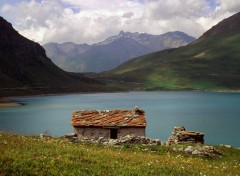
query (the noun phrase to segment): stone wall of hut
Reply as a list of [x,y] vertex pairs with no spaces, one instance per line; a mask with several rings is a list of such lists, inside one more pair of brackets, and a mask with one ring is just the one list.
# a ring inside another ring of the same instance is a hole
[[130,128],[120,128],[118,131],[118,136],[120,137],[124,137],[128,135],[143,136],[145,136],[145,128],[132,128],[128,127]]
[[117,137],[118,139],[127,135],[144,136],[145,136],[145,128],[137,127],[139,128],[129,127],[117,128],[113,128],[95,127],[74,127],[74,131],[78,136],[80,138],[84,138],[84,137],[92,139],[98,139],[101,137],[107,139],[111,138],[111,129],[116,129],[117,131]]

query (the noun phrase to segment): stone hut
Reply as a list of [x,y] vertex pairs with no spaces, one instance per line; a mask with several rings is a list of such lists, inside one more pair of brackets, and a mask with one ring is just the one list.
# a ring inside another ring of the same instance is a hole
[[74,131],[80,139],[85,137],[93,139],[103,138],[108,139],[118,139],[127,135],[145,136],[146,121],[145,118],[145,112],[137,107],[133,110],[82,110],[73,112],[72,117],[72,126],[74,127]]

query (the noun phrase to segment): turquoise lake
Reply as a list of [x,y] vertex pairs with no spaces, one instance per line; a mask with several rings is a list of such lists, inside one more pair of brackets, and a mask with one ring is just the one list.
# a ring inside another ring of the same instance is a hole
[[221,144],[229,144],[240,148],[240,93],[230,92],[231,93],[221,92],[130,92],[126,93],[107,93],[85,94],[56,95],[52,96],[42,96],[18,98],[9,99],[15,102],[23,103],[24,106],[9,108],[0,108],[0,131],[9,131],[17,134],[26,135],[38,135],[42,132],[47,131],[54,136],[62,136],[67,133],[74,132],[70,122],[72,112],[76,110],[93,110],[132,109],[137,106],[145,111],[147,123],[146,133],[146,137],[157,138],[164,141],[169,137],[174,126],[185,126],[186,130],[191,131],[197,131],[205,133],[205,143],[218,145]]

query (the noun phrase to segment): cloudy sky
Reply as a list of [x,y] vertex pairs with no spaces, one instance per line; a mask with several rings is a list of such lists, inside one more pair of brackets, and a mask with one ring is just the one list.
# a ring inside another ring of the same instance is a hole
[[49,42],[56,42],[61,43],[69,41],[77,43],[93,43],[98,42],[110,36],[118,34],[120,30],[132,32],[144,32],[152,34],[161,34],[170,31],[182,31],[197,38],[204,32],[223,19],[239,11],[240,7],[240,0],[0,0],[0,15],[13,24],[14,28],[26,37],[42,44]]

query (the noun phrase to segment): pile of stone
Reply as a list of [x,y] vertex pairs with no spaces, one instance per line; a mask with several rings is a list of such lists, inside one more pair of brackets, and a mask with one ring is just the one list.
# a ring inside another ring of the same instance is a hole
[[[232,148],[232,147],[233,146],[229,145],[220,144],[221,147]],[[239,149],[240,149],[240,148],[239,147]]]
[[213,147],[214,146],[186,146],[188,147],[172,148],[173,153],[174,152],[180,152],[193,155],[201,156],[205,157],[209,157],[217,155],[221,155],[221,152]]
[[204,142],[204,134],[199,132],[191,131],[186,131],[185,127],[174,127],[173,132],[172,130],[172,134],[168,139],[168,143],[171,144],[188,143],[199,143],[203,144]]
[[161,141],[158,139],[153,139],[142,136],[140,136],[128,135],[119,139],[108,139],[101,137],[98,139],[92,139],[85,137],[79,138],[78,139],[77,134],[72,133],[74,134],[69,134],[64,136],[64,138],[72,142],[83,142],[100,143],[106,145],[114,145],[131,144],[144,144],[157,145],[161,145]]
[[161,145],[161,143],[159,139],[153,139],[142,136],[126,135],[128,136],[123,137],[119,139],[109,139],[104,141],[103,144],[108,145],[114,145],[131,144],[146,144],[157,145]]
[[45,131],[45,132],[40,134],[40,138],[43,139],[51,139],[52,137],[49,131]]
[[73,143],[78,141],[78,137],[76,133],[69,133],[67,134],[66,134],[62,137],[65,137],[63,138],[71,142],[73,142]]

